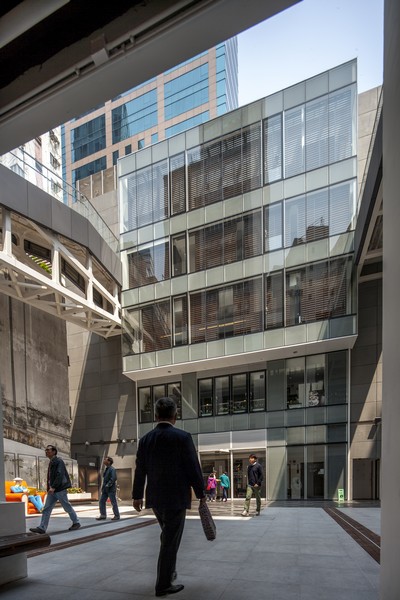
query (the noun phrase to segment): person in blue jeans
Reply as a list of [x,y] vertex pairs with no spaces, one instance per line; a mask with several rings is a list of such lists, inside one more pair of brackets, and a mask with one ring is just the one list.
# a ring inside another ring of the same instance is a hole
[[40,495],[29,494],[29,488],[21,485],[22,480],[24,479],[17,477],[13,479],[16,484],[10,487],[10,491],[13,493],[28,493],[28,500],[34,505],[38,512],[42,511],[44,506]]
[[222,502],[227,502],[228,496],[228,490],[230,486],[230,482],[229,477],[226,471],[220,475],[219,479],[222,490]]
[[103,474],[103,481],[101,489],[101,495],[99,503],[100,516],[95,519],[100,520],[106,520],[106,502],[108,498],[110,499],[114,515],[112,519],[114,521],[119,520],[120,516],[116,496],[116,489],[117,475],[116,470],[113,466],[113,459],[110,457],[106,457],[103,462],[106,468]]
[[44,508],[42,512],[42,517],[39,526],[34,528],[30,528],[31,532],[44,534],[47,529],[52,511],[58,500],[61,504],[62,508],[67,512],[73,524],[69,528],[70,531],[79,529],[81,525],[75,511],[68,500],[67,489],[71,487],[71,481],[63,460],[57,456],[57,447],[50,445],[45,448],[45,453],[50,462],[49,463],[47,475],[47,489],[48,493],[46,499]]

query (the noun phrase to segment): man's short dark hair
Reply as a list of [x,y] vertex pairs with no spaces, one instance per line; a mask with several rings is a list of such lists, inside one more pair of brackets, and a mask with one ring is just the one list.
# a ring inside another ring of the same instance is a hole
[[254,454],[250,454],[249,458],[255,458],[253,459],[257,460],[257,456]]
[[57,454],[57,452],[58,452],[56,447],[52,445],[51,446],[50,444],[46,446],[46,449],[50,449]]
[[108,456],[107,455],[106,459],[110,464],[111,466],[113,463],[113,458]]
[[175,417],[177,411],[177,407],[176,403],[172,398],[168,397],[163,397],[158,399],[155,405],[155,414],[157,419],[161,420],[165,419],[169,420]]

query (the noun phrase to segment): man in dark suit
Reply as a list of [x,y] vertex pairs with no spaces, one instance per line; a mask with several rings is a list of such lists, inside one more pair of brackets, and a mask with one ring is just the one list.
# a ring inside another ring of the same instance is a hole
[[134,510],[140,512],[143,506],[144,487],[147,478],[145,506],[152,509],[161,527],[161,542],[157,569],[156,596],[163,596],[183,591],[184,586],[172,584],[176,576],[176,559],[185,523],[186,509],[191,508],[191,487],[202,504],[205,500],[204,481],[193,440],[190,434],[174,427],[177,416],[177,408],[174,399],[164,397],[158,400],[155,407],[157,426],[140,439],[136,460],[136,468],[132,493]]

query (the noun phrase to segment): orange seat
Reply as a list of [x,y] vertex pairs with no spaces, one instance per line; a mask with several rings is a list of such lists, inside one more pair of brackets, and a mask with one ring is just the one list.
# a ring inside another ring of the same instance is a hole
[[[24,502],[25,506],[25,515],[32,514],[37,514],[38,512],[35,506],[28,499],[28,495],[38,495],[42,498],[42,502],[45,503],[45,499],[48,493],[44,492],[37,492],[34,488],[30,488],[30,492],[11,492],[11,486],[17,485],[15,481],[5,481],[5,497],[7,502]],[[18,483],[18,484],[24,487],[28,487],[26,481],[22,481]]]

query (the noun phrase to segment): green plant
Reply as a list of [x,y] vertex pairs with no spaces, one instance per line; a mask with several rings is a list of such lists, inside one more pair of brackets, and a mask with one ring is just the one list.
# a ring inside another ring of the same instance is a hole
[[83,491],[80,487],[72,487],[67,489],[67,493],[73,494],[84,493],[84,489]]

